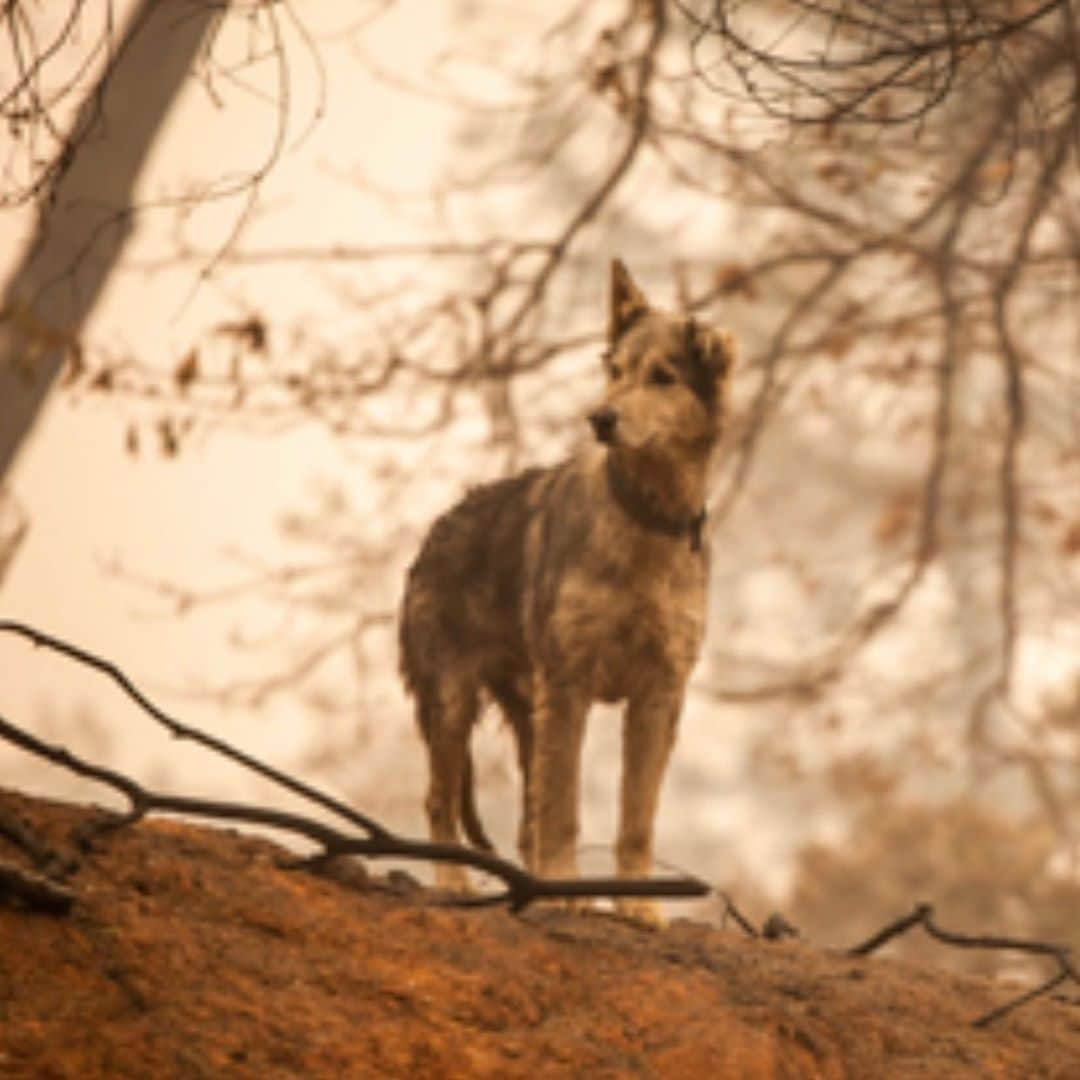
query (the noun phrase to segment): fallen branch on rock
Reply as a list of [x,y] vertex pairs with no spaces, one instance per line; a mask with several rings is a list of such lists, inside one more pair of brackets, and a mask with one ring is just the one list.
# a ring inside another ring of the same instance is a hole
[[[445,901],[455,906],[472,907],[506,904],[517,912],[538,900],[629,897],[676,898],[704,897],[714,890],[690,875],[649,879],[587,878],[558,880],[537,878],[516,865],[489,852],[456,845],[421,841],[400,836],[353,808],[215,738],[179,722],[152,703],[118,667],[99,656],[17,622],[0,620],[0,632],[12,632],[106,674],[175,738],[190,739],[337,815],[362,833],[346,831],[295,813],[257,805],[154,792],[120,772],[89,762],[64,747],[49,744],[0,717],[0,738],[81,776],[104,783],[128,798],[128,812],[100,817],[78,837],[87,844],[94,835],[130,825],[150,813],[169,813],[267,826],[304,837],[321,847],[313,856],[297,860],[292,865],[313,867],[341,855],[457,863],[499,878],[504,888],[491,894]],[[1080,974],[1063,946],[1008,937],[970,935],[944,930],[934,922],[930,904],[919,904],[908,914],[896,920],[847,952],[852,956],[867,956],[919,924],[935,939],[952,947],[1012,950],[1054,958],[1058,968],[1050,978],[971,1022],[981,1028],[1071,980],[1080,987]],[[0,896],[11,896],[30,907],[57,913],[66,912],[77,897],[57,879],[0,862]],[[726,911],[747,935],[767,940],[798,935],[780,916],[772,916],[759,931],[739,910],[726,893],[717,891]],[[27,852],[37,864],[57,860],[14,822],[0,820],[0,833]]]
[[100,819],[92,833],[128,826],[153,812],[178,814],[267,826],[300,835],[322,846],[309,862],[321,862],[344,854],[374,858],[389,857],[461,864],[494,876],[506,886],[501,892],[451,901],[459,906],[486,906],[507,903],[515,912],[540,899],[639,897],[676,899],[708,896],[711,887],[692,876],[645,879],[613,878],[543,879],[494,854],[457,845],[428,842],[400,836],[351,807],[217,739],[177,721],[151,702],[117,666],[97,655],[18,622],[0,620],[0,631],[12,632],[108,675],[125,693],[175,737],[193,740],[345,819],[365,833],[346,832],[298,814],[256,805],[167,794],[147,789],[128,776],[80,758],[65,747],[50,745],[0,717],[0,738],[79,775],[106,784],[127,797],[130,809],[124,814]]
[[932,905],[921,902],[908,914],[887,925],[864,942],[848,950],[850,956],[868,956],[893,939],[920,924],[932,938],[954,947],[1020,951],[1054,958],[1057,962],[1057,971],[1042,984],[1016,997],[972,1021],[974,1027],[984,1027],[1022,1005],[1048,993],[1069,979],[1080,986],[1080,973],[1070,960],[1068,948],[1054,944],[995,935],[969,935],[943,929],[934,922]]
[[52,914],[64,914],[69,911],[76,897],[75,893],[62,884],[42,875],[0,859],[0,900],[13,900],[30,909]]

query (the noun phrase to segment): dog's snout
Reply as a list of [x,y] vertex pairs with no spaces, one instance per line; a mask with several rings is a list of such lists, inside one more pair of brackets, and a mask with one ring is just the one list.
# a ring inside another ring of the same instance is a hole
[[596,437],[600,442],[609,443],[613,441],[618,419],[618,414],[611,406],[605,405],[594,410],[588,415],[588,419],[593,428]]

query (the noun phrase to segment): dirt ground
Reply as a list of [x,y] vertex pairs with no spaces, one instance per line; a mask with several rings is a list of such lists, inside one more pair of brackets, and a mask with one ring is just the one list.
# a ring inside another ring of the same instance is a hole
[[58,1078],[405,1077],[646,1077],[677,1078],[1080,1077],[1080,995],[1072,991],[1035,1000],[983,1029],[969,1022],[1015,994],[1016,987],[873,958],[854,960],[789,941],[770,942],[681,920],[659,934],[606,917],[539,908],[516,917],[503,910],[454,910],[436,906],[431,894],[357,871],[331,878],[283,866],[284,850],[261,839],[155,819],[111,835],[90,854],[78,853],[70,832],[91,810],[0,792],[0,866],[29,868],[32,862],[12,836],[18,828],[75,865],[66,879],[75,901],[64,914],[35,910],[0,886],[0,1077],[11,1080]]

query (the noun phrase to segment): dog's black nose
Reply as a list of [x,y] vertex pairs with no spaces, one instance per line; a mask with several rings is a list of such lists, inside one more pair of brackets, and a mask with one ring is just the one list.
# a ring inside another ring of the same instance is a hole
[[613,441],[618,418],[618,414],[609,406],[602,406],[590,413],[588,419],[593,428],[596,438],[603,443],[609,443]]

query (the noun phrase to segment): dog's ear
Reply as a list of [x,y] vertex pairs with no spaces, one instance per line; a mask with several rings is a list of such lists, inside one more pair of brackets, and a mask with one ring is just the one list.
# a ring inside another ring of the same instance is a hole
[[608,342],[612,346],[648,309],[648,303],[621,260],[616,258],[611,263],[611,279]]
[[733,333],[727,330],[714,330],[711,335],[712,341],[710,363],[717,373],[717,378],[726,378],[731,375],[732,370],[737,364],[739,355],[737,339]]
[[728,376],[737,359],[737,345],[733,334],[728,331],[704,327],[691,318],[686,323],[687,352],[702,364],[713,378],[719,381]]

